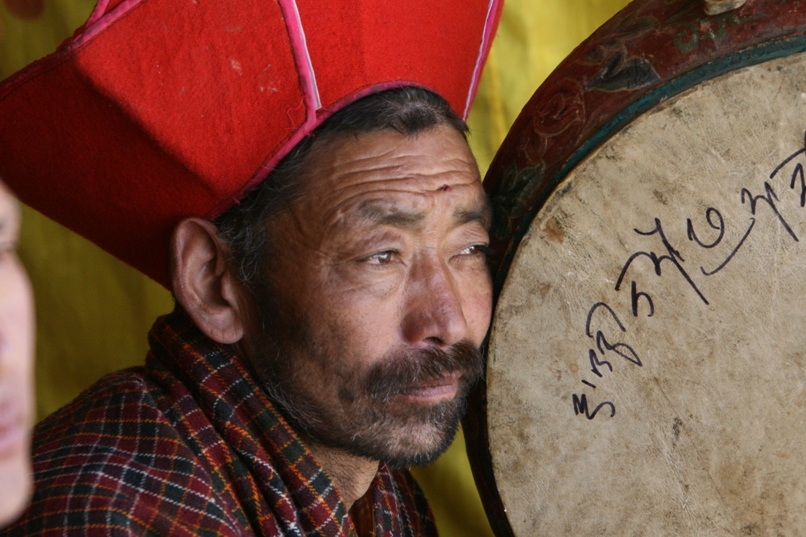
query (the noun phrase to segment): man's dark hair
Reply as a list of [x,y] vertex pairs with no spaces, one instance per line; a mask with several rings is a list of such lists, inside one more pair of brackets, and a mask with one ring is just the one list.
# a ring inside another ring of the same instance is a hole
[[443,125],[451,126],[465,136],[468,130],[465,122],[453,112],[445,99],[430,91],[415,87],[402,87],[381,92],[362,98],[334,114],[293,149],[259,185],[238,203],[215,220],[219,235],[230,247],[231,261],[237,269],[238,278],[251,290],[255,284],[266,284],[263,268],[271,257],[267,223],[271,218],[289,206],[295,197],[300,194],[300,178],[311,153],[325,141],[339,136],[360,134],[391,129],[408,136]]

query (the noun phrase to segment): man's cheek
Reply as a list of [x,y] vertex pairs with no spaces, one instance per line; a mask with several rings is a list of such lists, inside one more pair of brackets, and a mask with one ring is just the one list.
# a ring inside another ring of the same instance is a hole
[[480,344],[486,334],[491,322],[492,308],[492,286],[488,277],[483,277],[465,283],[464,290],[465,292],[463,301],[465,305],[465,313],[470,329],[470,336],[475,344]]
[[334,295],[339,295],[342,303],[354,303],[360,307],[364,301],[368,302],[372,300],[387,300],[400,293],[405,282],[406,274],[405,267],[399,266],[378,268],[377,266],[354,262],[348,262],[334,268],[331,276],[327,278],[328,287]]

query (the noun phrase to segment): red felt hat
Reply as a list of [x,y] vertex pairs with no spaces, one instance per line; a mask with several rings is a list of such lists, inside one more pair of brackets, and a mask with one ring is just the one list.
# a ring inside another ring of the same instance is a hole
[[404,85],[422,86],[443,95],[457,112],[466,116],[500,15],[502,0],[236,0],[100,0],[88,22],[55,52],[0,84],[0,175],[23,201],[83,236],[168,287],[168,240],[174,225],[185,216],[217,217],[263,178],[290,149],[332,113],[367,94]]

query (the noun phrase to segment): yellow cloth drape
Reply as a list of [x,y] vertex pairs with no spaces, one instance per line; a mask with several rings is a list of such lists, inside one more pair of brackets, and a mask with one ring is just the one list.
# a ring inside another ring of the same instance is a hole
[[[146,334],[156,316],[171,310],[170,296],[165,290],[82,239],[31,210],[25,208],[20,253],[30,273],[36,294],[38,326],[37,347],[37,399],[40,418],[61,406],[104,373],[143,362],[146,350]],[[628,0],[507,0],[501,25],[470,118],[471,144],[483,173],[519,111],[543,79],[587,35],[624,5]],[[88,17],[95,0],[0,0],[0,79],[51,51]],[[464,441],[461,435],[447,453],[431,467],[414,470],[432,504],[443,537],[491,536],[464,453]]]

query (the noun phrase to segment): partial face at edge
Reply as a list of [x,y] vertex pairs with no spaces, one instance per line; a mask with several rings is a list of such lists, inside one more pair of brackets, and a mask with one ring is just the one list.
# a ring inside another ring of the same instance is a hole
[[16,201],[4,185],[0,182],[0,527],[12,521],[24,508],[31,490],[30,443],[30,426],[33,416],[33,383],[32,374],[34,351],[34,327],[32,295],[29,282],[15,250],[19,234],[20,209]]
[[270,333],[256,327],[247,337],[252,363],[294,423],[315,441],[356,454],[397,464],[425,462],[441,454],[453,438],[470,384],[481,376],[480,346],[490,323],[492,288],[485,258],[490,213],[475,161],[463,137],[451,127],[442,126],[409,137],[392,131],[341,137],[324,143],[313,154],[306,172],[304,196],[270,223],[273,262],[269,270],[273,286],[259,306]]

